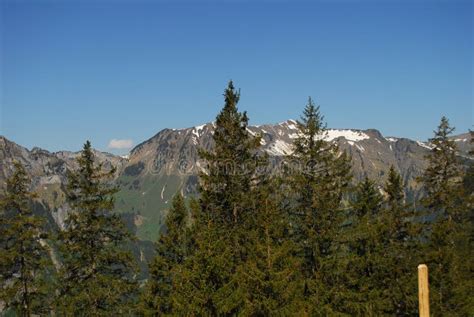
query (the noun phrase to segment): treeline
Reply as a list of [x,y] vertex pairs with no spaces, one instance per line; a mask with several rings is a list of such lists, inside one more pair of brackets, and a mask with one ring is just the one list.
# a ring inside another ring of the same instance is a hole
[[420,179],[425,194],[420,202],[407,202],[404,196],[404,182],[395,167],[391,167],[383,189],[367,178],[356,184],[352,179],[350,157],[324,138],[326,127],[319,109],[310,98],[298,125],[299,133],[293,144],[294,151],[286,159],[285,170],[277,175],[265,173],[270,158],[258,151],[261,138],[248,133],[248,115],[238,111],[239,94],[230,82],[225,92],[225,105],[216,118],[213,149],[199,154],[207,163],[207,170],[200,175],[199,197],[186,201],[179,193],[175,196],[166,218],[166,227],[156,244],[156,257],[149,265],[150,276],[144,284],[137,281],[137,268],[127,246],[133,238],[117,215],[112,213],[116,189],[106,180],[114,173],[95,164],[90,142],[86,143],[78,161],[79,168],[68,176],[67,198],[72,209],[61,232],[57,235],[46,232],[42,219],[32,213],[29,204],[33,197],[24,168],[17,162],[2,202],[0,229],[0,301],[4,312],[19,316],[44,315],[69,316],[241,316],[417,316],[417,265],[424,262],[429,266],[431,310],[435,316],[472,316],[474,312],[474,208],[474,166],[471,159],[468,169],[459,161],[454,141],[450,139],[453,129],[444,116],[431,141],[433,148],[427,157],[428,167]]

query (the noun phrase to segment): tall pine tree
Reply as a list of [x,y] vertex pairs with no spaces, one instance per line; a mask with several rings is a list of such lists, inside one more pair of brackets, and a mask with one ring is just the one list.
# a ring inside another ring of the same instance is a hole
[[92,316],[125,314],[130,312],[135,301],[137,285],[134,279],[136,268],[131,253],[126,250],[126,244],[132,239],[120,217],[112,212],[114,205],[114,195],[118,189],[108,184],[108,179],[113,176],[115,169],[105,171],[101,164],[94,163],[94,153],[88,140],[77,160],[78,170],[68,175],[67,197],[72,209],[65,222],[65,229],[59,235],[61,254],[63,258],[63,265],[60,273],[59,288],[59,296],[57,302],[57,312],[62,315],[88,315]]
[[351,178],[350,161],[346,153],[340,153],[336,144],[326,140],[327,131],[318,107],[314,103],[310,97],[304,111],[301,120],[297,122],[299,132],[298,136],[294,141],[294,152],[287,158],[293,168],[288,178],[289,188],[291,189],[290,200],[295,202],[292,205],[292,222],[294,226],[294,239],[300,251],[300,255],[303,259],[302,270],[305,281],[304,296],[308,305],[308,311],[318,314],[330,314],[332,310],[332,289],[336,284],[335,277],[331,272],[335,263],[334,252],[335,248],[334,243],[342,221],[343,211],[342,200],[348,189]]
[[462,184],[463,172],[456,156],[456,144],[450,137],[454,129],[449,123],[448,119],[443,117],[434,136],[430,141],[433,148],[427,157],[429,165],[421,178],[426,194],[423,202],[428,214],[428,220],[426,224],[428,241],[422,260],[428,265],[430,272],[430,298],[433,310],[441,315],[470,315],[474,310],[474,302],[472,295],[474,288],[473,248],[471,215],[472,211],[465,197]]
[[224,94],[226,104],[216,118],[213,138],[215,147],[210,151],[200,151],[200,157],[207,162],[207,173],[200,173],[200,199],[203,213],[209,213],[214,221],[225,226],[232,226],[242,224],[251,211],[244,205],[255,175],[256,165],[260,160],[256,152],[260,144],[260,138],[252,136],[247,129],[248,125],[248,118],[246,112],[240,113],[237,107],[241,94],[235,90],[231,80]]
[[6,309],[10,309],[20,316],[47,315],[50,311],[50,296],[53,291],[49,286],[48,276],[53,273],[52,265],[44,240],[46,236],[43,219],[33,214],[30,205],[34,194],[29,191],[30,181],[23,166],[18,162],[14,162],[14,174],[6,182],[6,192],[0,203],[0,297]]
[[252,196],[257,185],[255,174],[257,166],[261,161],[256,152],[261,140],[248,132],[248,118],[245,112],[240,114],[237,107],[240,95],[235,89],[231,81],[224,93],[225,105],[216,118],[213,138],[215,147],[210,151],[200,151],[200,155],[207,163],[207,172],[200,174],[200,206],[194,222],[194,252],[185,263],[182,273],[178,276],[182,301],[177,303],[177,307],[184,312],[192,312],[199,315],[229,315],[239,312],[243,299],[232,279],[240,264],[247,259],[250,246],[248,232],[255,210],[252,206]]

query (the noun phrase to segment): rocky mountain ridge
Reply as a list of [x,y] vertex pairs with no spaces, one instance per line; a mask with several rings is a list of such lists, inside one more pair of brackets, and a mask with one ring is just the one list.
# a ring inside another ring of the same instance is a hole
[[[13,173],[13,162],[18,161],[24,165],[32,181],[32,188],[38,195],[38,201],[51,215],[59,227],[63,226],[64,217],[69,208],[65,205],[64,187],[67,181],[67,172],[77,167],[76,158],[80,152],[61,151],[57,152],[52,152],[36,147],[30,150],[11,141],[0,135],[0,193],[5,187],[5,180]],[[103,164],[105,168],[110,168],[115,165],[119,171],[125,165],[127,161],[121,158],[111,154],[94,150],[97,161]],[[120,176],[118,170],[116,176]]]
[[[97,160],[109,169],[113,164],[117,169],[116,176],[113,182],[120,187],[116,202],[116,210],[124,215],[141,239],[154,240],[158,235],[172,197],[179,190],[187,197],[196,193],[198,173],[204,169],[204,163],[199,158],[198,149],[211,149],[213,143],[212,136],[214,127],[213,122],[198,126],[184,129],[165,129],[133,148],[127,157],[123,157],[95,150]],[[328,129],[325,140],[337,143],[341,149],[351,155],[354,178],[359,179],[368,176],[374,179],[380,184],[384,182],[389,166],[393,165],[401,174],[408,188],[407,195],[417,195],[419,186],[414,180],[420,175],[426,166],[424,158],[431,146],[427,143],[403,138],[385,137],[377,130]],[[29,150],[0,136],[0,191],[4,186],[4,180],[11,174],[13,160],[17,160],[24,164],[33,181],[32,187],[39,195],[38,203],[50,214],[56,225],[61,227],[69,208],[65,203],[64,188],[66,181],[67,171],[75,168],[77,153],[65,151],[51,152],[37,148]],[[261,136],[261,150],[269,153],[272,172],[276,172],[285,155],[291,153],[293,141],[298,134],[296,121],[289,120],[276,124],[268,124],[248,127],[249,134]],[[470,133],[453,136],[458,146],[460,156],[466,158],[470,145]]]
[[[156,237],[157,230],[163,222],[163,218],[173,195],[179,191],[186,196],[196,194],[198,173],[204,169],[205,163],[199,159],[198,150],[212,148],[213,123],[182,129],[164,129],[151,138],[137,145],[129,154],[129,160],[118,180],[121,187],[120,197],[117,201],[117,211],[122,212],[132,212],[140,237],[146,239]],[[415,180],[422,173],[426,166],[425,155],[430,151],[430,145],[425,142],[416,141],[405,138],[385,137],[376,129],[361,130],[351,129],[328,129],[325,139],[338,144],[340,149],[351,155],[354,178],[357,180],[367,176],[375,180],[381,185],[385,180],[390,164],[400,172],[407,187],[407,195],[409,199],[420,194],[419,185]],[[291,153],[293,140],[297,137],[298,132],[295,120],[288,120],[281,123],[247,127],[250,134],[262,136],[261,151],[268,152],[272,170],[276,172],[285,155]],[[460,149],[460,155],[466,156],[469,148],[470,134],[454,137]]]

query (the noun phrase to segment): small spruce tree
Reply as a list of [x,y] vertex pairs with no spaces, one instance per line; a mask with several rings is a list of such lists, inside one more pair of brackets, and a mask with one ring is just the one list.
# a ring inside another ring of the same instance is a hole
[[88,315],[92,316],[105,315],[129,314],[133,308],[136,298],[137,284],[135,280],[136,266],[130,252],[126,250],[126,245],[132,238],[121,219],[118,215],[112,213],[114,205],[114,198],[117,188],[110,186],[107,180],[114,175],[115,169],[105,171],[101,164],[94,163],[94,153],[88,140],[77,159],[78,170],[68,175],[67,197],[72,209],[65,221],[65,228],[59,236],[61,254],[63,258],[62,268],[60,272],[59,291],[56,308],[58,313],[62,315]]
[[470,315],[474,310],[474,301],[471,295],[474,289],[474,269],[472,223],[472,210],[464,193],[464,189],[462,185],[463,171],[458,161],[456,144],[450,137],[454,129],[449,123],[448,119],[443,117],[430,142],[433,148],[427,157],[428,166],[421,178],[426,194],[423,203],[427,212],[427,219],[425,227],[428,241],[422,260],[428,265],[430,274],[430,300],[433,310],[442,315]]
[[49,286],[48,275],[50,276],[54,273],[45,240],[47,236],[43,219],[33,214],[30,205],[34,194],[29,191],[30,181],[23,166],[18,162],[14,162],[14,173],[6,182],[6,192],[0,203],[0,297],[6,311],[10,309],[20,316],[47,315],[50,311],[50,296],[53,291]]

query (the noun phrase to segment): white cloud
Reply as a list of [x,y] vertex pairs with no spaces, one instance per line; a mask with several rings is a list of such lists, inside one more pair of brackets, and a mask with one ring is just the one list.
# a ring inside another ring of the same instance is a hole
[[133,145],[133,141],[130,139],[113,139],[109,141],[108,148],[111,149],[130,149]]

